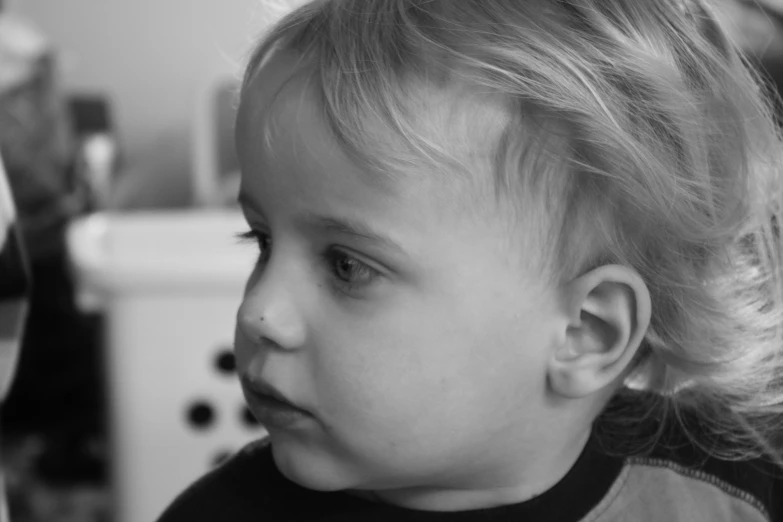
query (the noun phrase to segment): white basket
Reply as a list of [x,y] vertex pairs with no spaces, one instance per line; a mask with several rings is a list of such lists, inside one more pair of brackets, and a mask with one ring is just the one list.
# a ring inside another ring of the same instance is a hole
[[[222,457],[263,434],[262,429],[249,423],[239,384],[233,372],[219,369],[230,360],[236,310],[255,255],[252,248],[238,246],[233,236],[247,227],[238,212],[210,212],[148,213],[117,215],[95,215],[75,223],[69,231],[69,245],[81,290],[93,296],[107,315],[106,351],[113,478],[117,522],[153,521],[181,490],[212,467]],[[212,420],[199,426],[194,420],[203,420],[211,410]]]

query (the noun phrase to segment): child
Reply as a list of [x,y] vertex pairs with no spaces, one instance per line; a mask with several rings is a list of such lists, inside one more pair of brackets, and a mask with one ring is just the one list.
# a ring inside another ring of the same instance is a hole
[[322,0],[306,4],[275,27],[250,60],[242,90],[236,133],[242,176],[240,202],[260,254],[237,317],[236,364],[250,408],[269,431],[269,441],[252,445],[184,492],[161,517],[162,522],[287,520],[654,521],[783,520],[779,443],[773,438],[781,413],[781,292],[778,225],[780,141],[757,85],[705,5],[672,0]]

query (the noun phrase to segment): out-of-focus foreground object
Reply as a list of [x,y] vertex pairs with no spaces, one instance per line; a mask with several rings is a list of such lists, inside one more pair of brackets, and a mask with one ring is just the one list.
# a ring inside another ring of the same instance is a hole
[[[28,304],[28,296],[31,283],[28,266],[16,220],[15,208],[1,158],[0,159],[0,402],[4,401],[11,386],[16,369],[22,338]],[[5,491],[4,481],[0,481],[0,522],[6,522],[8,518],[8,508]]]
[[247,227],[239,211],[212,210],[95,214],[75,222],[70,228],[68,240],[83,304],[103,309],[106,315],[106,378],[109,400],[111,481],[114,503],[113,522],[136,522],[156,519],[177,493],[216,464],[263,433],[247,409],[234,371],[233,338],[236,312],[241,301],[245,281],[252,269],[256,253],[250,245],[238,245],[234,235]]
[[16,218],[15,208],[1,158],[0,159],[0,402],[6,397],[13,381],[23,332],[31,283],[29,269]]

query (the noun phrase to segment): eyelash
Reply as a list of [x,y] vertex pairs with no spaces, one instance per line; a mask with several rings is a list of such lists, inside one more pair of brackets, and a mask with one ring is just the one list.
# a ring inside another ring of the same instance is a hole
[[[270,238],[266,235],[252,230],[249,231],[235,234],[240,243],[254,243],[258,246],[259,254],[256,264],[259,265],[263,264],[269,259],[264,259],[264,246],[261,242]],[[267,253],[268,251],[268,244],[267,246]]]
[[[321,256],[330,269],[330,273],[338,287],[339,290],[343,292],[353,291],[370,284],[380,275],[377,271],[361,261],[350,255],[342,251],[331,248]],[[251,242],[257,244],[259,251],[259,256],[257,262],[258,267],[264,264],[269,260],[271,242],[271,238],[266,234],[253,230],[237,234],[238,240],[243,243]],[[339,275],[338,263],[346,261],[350,262],[354,266],[353,270],[363,276],[364,281],[358,282],[347,280]]]

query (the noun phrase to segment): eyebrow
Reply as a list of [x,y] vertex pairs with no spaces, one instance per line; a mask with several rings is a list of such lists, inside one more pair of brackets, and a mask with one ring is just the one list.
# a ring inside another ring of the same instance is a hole
[[367,225],[358,222],[343,218],[339,219],[334,217],[322,216],[315,214],[306,214],[300,221],[305,227],[318,229],[321,231],[371,242],[376,243],[404,254],[404,250],[400,245],[389,238],[375,231]]
[[[391,239],[375,231],[370,227],[359,222],[344,218],[340,219],[311,213],[305,215],[299,219],[299,223],[302,228],[316,229],[322,232],[330,233],[353,238],[364,241],[372,242],[391,249],[403,254],[405,254],[405,250],[397,243]],[[237,199],[240,206],[255,208],[252,200],[245,192],[240,192]]]

